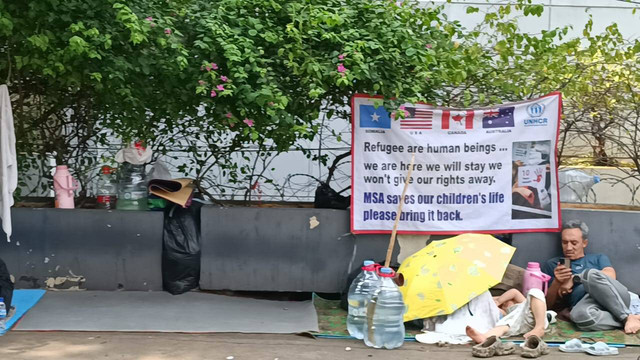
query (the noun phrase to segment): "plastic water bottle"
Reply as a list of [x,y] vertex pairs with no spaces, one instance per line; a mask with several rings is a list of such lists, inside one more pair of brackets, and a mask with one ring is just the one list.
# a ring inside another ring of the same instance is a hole
[[119,210],[148,210],[148,193],[145,171],[145,165],[136,165],[125,162],[121,166],[119,173],[118,184],[118,199],[116,208]]
[[5,329],[5,324],[6,320],[7,312],[3,297],[0,297],[0,329]]
[[600,177],[596,175],[589,175],[582,171],[573,169],[568,169],[559,171],[560,199],[563,202],[587,202],[587,196],[593,185],[600,182]]
[[406,308],[402,298],[402,294],[393,280],[395,273],[391,268],[384,267],[380,269],[381,284],[374,294],[368,305],[367,314],[367,330],[364,335],[364,341],[366,345],[371,347],[392,349],[400,347],[404,343],[405,330],[403,318]]
[[370,260],[366,260],[363,264],[362,271],[353,281],[349,289],[348,296],[348,307],[347,328],[350,335],[358,339],[363,339],[366,322],[367,303],[371,297],[372,293],[378,285],[379,279],[376,273],[376,264]]
[[116,205],[117,195],[117,184],[112,174],[113,170],[110,166],[103,166],[101,169],[101,173],[97,181],[96,191],[97,199],[97,208],[110,210],[115,209]]

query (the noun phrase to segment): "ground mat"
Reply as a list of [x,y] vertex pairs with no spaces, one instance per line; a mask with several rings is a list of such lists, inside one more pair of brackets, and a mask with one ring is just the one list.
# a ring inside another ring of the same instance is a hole
[[38,303],[45,293],[45,290],[14,290],[13,295],[12,302],[12,306],[15,307],[15,312],[12,317],[8,319],[5,325],[5,329],[0,329],[0,336],[11,329],[32,307]]
[[122,331],[199,333],[218,332],[262,333],[296,333],[318,331],[317,316],[312,301],[283,301],[261,300],[197,292],[190,292],[175,296],[165,292],[103,291],[55,292],[49,291],[44,297],[14,329],[18,331]]
[[[573,338],[580,338],[588,342],[602,341],[611,344],[620,344],[640,346],[640,334],[628,335],[620,330],[615,330],[591,332],[582,332],[575,328],[573,324],[563,321],[558,321],[557,323],[550,325],[550,329],[543,339],[550,343],[559,342],[563,343]],[[349,337],[346,327],[347,312],[339,306],[340,301],[336,300],[327,300],[314,295],[314,303],[318,316],[318,321],[319,331],[313,334],[323,337],[336,338]],[[406,336],[412,338],[421,331],[417,329],[407,329]]]

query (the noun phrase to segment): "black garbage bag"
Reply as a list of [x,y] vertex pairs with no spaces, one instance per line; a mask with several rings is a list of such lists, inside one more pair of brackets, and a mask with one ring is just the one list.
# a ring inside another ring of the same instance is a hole
[[179,205],[173,203],[165,210],[163,240],[162,269],[163,289],[174,295],[185,293],[199,286],[201,253],[200,242],[200,217],[201,203],[194,202],[187,208],[183,208]]
[[3,260],[0,257],[0,297],[4,298],[5,307],[8,313],[11,308],[12,297],[13,295],[14,286],[10,278],[10,275],[7,267]]
[[347,209],[350,205],[350,196],[344,196],[340,195],[337,191],[333,190],[327,183],[321,182],[317,188],[315,193],[314,204],[314,208],[344,209]]

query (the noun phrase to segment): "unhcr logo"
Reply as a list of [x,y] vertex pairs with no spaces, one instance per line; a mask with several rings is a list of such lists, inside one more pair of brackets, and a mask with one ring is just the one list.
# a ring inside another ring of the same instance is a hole
[[526,109],[529,116],[536,118],[542,116],[545,110],[545,106],[539,103],[534,103],[530,105]]
[[538,103],[534,103],[527,106],[526,110],[529,116],[533,117],[529,119],[524,119],[524,126],[548,126],[548,118],[540,118],[544,113],[545,109],[545,105]]

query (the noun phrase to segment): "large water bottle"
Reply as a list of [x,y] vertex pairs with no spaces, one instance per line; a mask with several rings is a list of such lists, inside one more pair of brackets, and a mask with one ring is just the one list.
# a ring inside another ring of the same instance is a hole
[[110,210],[115,209],[116,205],[117,195],[117,183],[112,174],[114,170],[110,167],[105,165],[101,169],[100,175],[97,181],[96,187],[97,203],[97,208]]
[[135,165],[127,162],[123,162],[119,171],[118,184],[118,191],[116,207],[119,210],[148,210],[148,193],[145,171],[145,165]]
[[582,171],[574,169],[566,169],[558,172],[560,191],[560,200],[563,202],[587,202],[587,197],[590,190],[594,184],[600,182],[600,177],[596,175],[589,175]]
[[374,294],[371,300],[368,304],[367,315],[367,330],[364,335],[364,341],[366,345],[371,347],[393,349],[401,346],[404,342],[405,330],[403,319],[406,307],[403,301],[402,294],[393,280],[395,273],[391,268],[385,267],[380,269],[381,284]]
[[350,335],[358,339],[363,339],[366,322],[367,302],[371,298],[372,292],[378,287],[379,278],[376,273],[376,265],[372,260],[367,260],[363,262],[362,272],[352,281],[348,294],[348,307],[347,328]]
[[0,297],[0,329],[5,329],[5,324],[6,320],[7,312],[3,297]]

